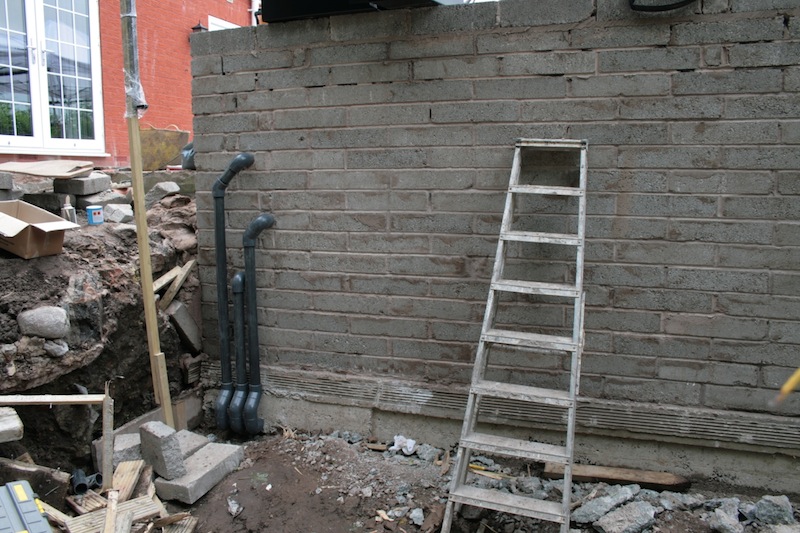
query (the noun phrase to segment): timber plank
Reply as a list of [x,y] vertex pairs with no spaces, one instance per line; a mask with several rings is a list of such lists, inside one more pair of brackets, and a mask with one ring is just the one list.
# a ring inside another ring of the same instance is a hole
[[[106,509],[102,509],[91,513],[68,519],[66,525],[67,529],[69,533],[102,533],[105,522]],[[159,515],[160,509],[149,497],[142,497],[119,503],[117,507],[117,513],[131,512],[133,515],[133,522],[147,520]]]
[[[678,475],[665,472],[649,471],[625,468],[574,464],[572,471],[573,481],[586,482],[603,482],[619,484],[637,484],[644,488],[648,488],[656,490],[682,490],[688,488],[691,483],[688,479]],[[564,465],[547,462],[542,475],[549,478],[562,478],[564,473]]]

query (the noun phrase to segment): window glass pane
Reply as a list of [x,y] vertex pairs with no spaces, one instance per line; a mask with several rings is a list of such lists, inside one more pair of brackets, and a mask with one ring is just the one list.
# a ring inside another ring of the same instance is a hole
[[62,44],[60,48],[61,52],[61,72],[65,75],[76,75],[77,71],[75,63],[75,47],[68,44]]
[[74,139],[80,139],[79,130],[79,119],[77,110],[71,109],[64,109],[64,134],[65,138]]
[[46,50],[47,68],[48,73],[60,73],[61,71],[59,54],[59,50],[57,42],[51,40],[47,40],[45,46]]
[[64,103],[65,107],[77,107],[78,104],[77,99],[77,79],[73,77],[68,77],[66,76],[62,78],[63,93]]
[[85,48],[77,47],[76,50],[77,58],[76,56],[77,64],[77,72],[79,76],[88,78],[91,77],[91,63],[90,48]]
[[49,6],[56,6],[56,0],[44,0],[44,5]]
[[74,25],[72,13],[64,11],[59,11],[59,41],[71,43],[74,41],[74,31],[73,29]]
[[15,71],[12,77],[13,83],[14,98],[15,102],[29,104],[31,103],[30,86],[30,78],[29,73],[26,69],[25,71]]
[[0,7],[0,28],[8,28],[8,19],[6,13],[5,5],[1,6]]
[[0,30],[0,65],[9,65],[11,64],[9,43],[8,34],[7,32]]
[[94,131],[93,116],[92,112],[88,111],[81,111],[80,114],[81,139],[94,139]]
[[75,25],[74,29],[75,39],[75,43],[82,46],[90,46],[90,29],[88,16],[75,15],[74,19]]
[[14,126],[13,109],[12,104],[5,102],[0,102],[0,135],[14,135]]
[[44,7],[45,27],[45,38],[49,40],[58,40],[58,17],[56,9],[49,7]]
[[24,35],[11,33],[9,36],[9,41],[11,57],[11,64],[17,67],[28,69],[28,59],[27,48]]
[[89,11],[89,5],[88,0],[74,0],[74,11],[81,14],[88,15]]
[[93,109],[93,103],[92,84],[91,80],[78,79],[78,100],[79,104],[78,107],[83,110],[89,110]]
[[17,104],[15,107],[16,131],[16,135],[27,136],[33,136],[31,106],[22,104],[24,105]]
[[72,0],[58,0],[57,4],[60,8],[68,10],[72,10]]
[[12,102],[12,86],[10,72],[7,67],[0,67],[0,101],[5,102]]
[[59,106],[63,105],[63,95],[61,85],[61,79],[58,75],[50,74],[48,76],[48,81],[49,103],[55,106]]
[[9,25],[8,28],[14,31],[23,33],[26,31],[25,20],[24,0],[6,0],[6,4],[8,11],[7,15],[8,19],[7,21]]
[[51,138],[63,138],[63,116],[62,109],[58,108],[50,108],[50,122]]

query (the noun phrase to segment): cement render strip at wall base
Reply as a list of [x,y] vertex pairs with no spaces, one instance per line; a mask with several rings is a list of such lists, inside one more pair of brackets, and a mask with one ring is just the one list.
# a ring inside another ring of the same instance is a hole
[[[800,475],[800,464],[795,457],[775,454],[758,454],[751,451],[733,450],[681,444],[616,438],[607,436],[578,434],[576,438],[575,461],[580,463],[668,472],[684,476],[694,481],[705,481],[738,487],[764,490],[773,493],[797,494],[797,480]],[[370,435],[382,441],[392,442],[394,435],[402,435],[438,447],[449,449],[459,438],[461,425],[458,421],[406,414],[390,413],[376,409],[354,408],[350,406],[320,403],[297,397],[274,397],[266,395],[260,407],[267,425],[307,429],[311,431],[348,430]],[[550,432],[538,432],[537,440],[549,440],[542,437],[542,433],[549,433],[555,442],[560,435]],[[521,430],[519,437],[526,437]]]
[[[750,413],[606,401],[584,398],[579,403],[575,458],[577,462],[672,472],[697,480],[702,479],[737,486],[784,492],[797,492],[796,477],[800,472],[800,431],[798,419]],[[266,392],[260,405],[260,413],[267,426],[298,428],[311,431],[354,431],[388,441],[399,434],[442,448],[450,448],[458,442],[466,397],[466,385],[448,387],[394,379],[345,375],[262,366],[262,379]],[[558,444],[564,433],[552,430],[562,421],[562,413],[502,403],[489,405],[489,413],[482,412],[481,421],[498,425],[511,436],[526,438],[535,430],[538,439]],[[206,374],[214,373],[213,367],[206,367]]]

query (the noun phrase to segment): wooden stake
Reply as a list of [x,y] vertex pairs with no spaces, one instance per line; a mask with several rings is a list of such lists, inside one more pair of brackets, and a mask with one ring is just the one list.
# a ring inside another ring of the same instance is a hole
[[101,491],[106,491],[113,488],[113,461],[114,439],[114,401],[109,394],[109,386],[106,382],[106,392],[103,403],[102,433],[103,443],[103,451],[101,469],[103,480]]
[[126,97],[126,119],[128,128],[130,155],[132,189],[134,202],[140,267],[140,273],[152,378],[156,402],[161,405],[165,423],[174,429],[174,424],[165,363],[160,347],[157,314],[153,284],[149,240],[146,215],[144,186],[143,182],[139,114],[147,108],[141,86],[139,74],[135,0],[120,0],[120,6],[122,25],[122,36]]
[[118,492],[113,490],[108,492],[108,504],[105,513],[105,520],[104,522],[103,533],[115,533],[116,527],[116,521],[118,497]]

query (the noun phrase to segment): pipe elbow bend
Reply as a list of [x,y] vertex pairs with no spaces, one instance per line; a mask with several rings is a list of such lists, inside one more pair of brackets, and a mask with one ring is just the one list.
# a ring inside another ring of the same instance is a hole
[[263,432],[264,424],[264,420],[258,417],[258,408],[261,400],[262,392],[262,387],[259,385],[256,386],[252,385],[249,388],[249,393],[244,408],[243,415],[245,428],[248,434],[253,435],[259,434]]
[[254,247],[258,236],[262,231],[273,226],[275,222],[275,218],[269,213],[262,213],[251,222],[244,233],[243,240],[243,246],[248,247]]
[[216,198],[222,197],[226,188],[227,188],[235,175],[246,168],[249,168],[254,162],[254,156],[249,153],[240,153],[229,163],[228,167],[225,171],[215,182],[212,187],[212,196]]

